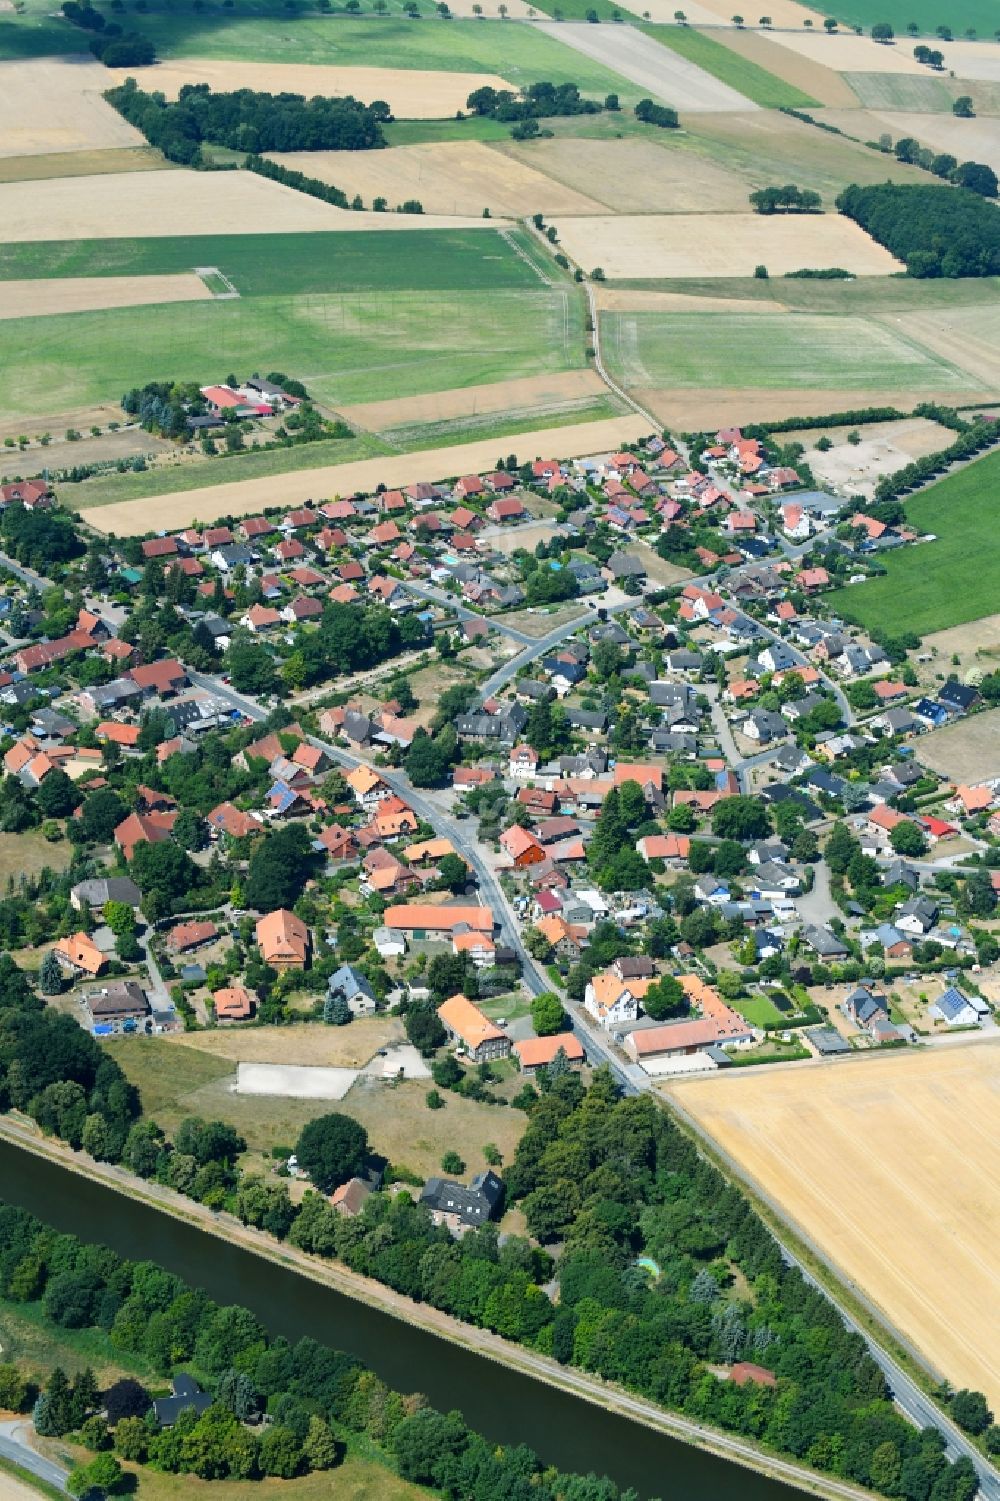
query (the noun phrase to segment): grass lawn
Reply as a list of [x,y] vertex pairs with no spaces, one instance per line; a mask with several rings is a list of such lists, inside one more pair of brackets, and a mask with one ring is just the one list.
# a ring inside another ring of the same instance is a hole
[[398,120],[382,128],[390,146],[405,146],[426,143],[445,143],[479,141],[509,140],[511,129],[509,122],[475,116],[467,116],[464,120],[451,119],[431,120]]
[[209,13],[149,15],[142,19],[142,30],[156,45],[158,54],[164,59],[193,58],[231,59],[275,63],[302,63],[497,74],[518,87],[534,81],[576,82],[584,94],[603,98],[608,92],[618,92],[623,101],[636,101],[642,91],[617,74],[528,26],[488,18],[472,23],[415,22],[389,17],[292,17],[286,12],[271,18],[245,19]]
[[756,64],[732,51],[708,35],[686,26],[672,25],[648,25],[643,29],[663,45],[692,62],[754,102],[768,108],[788,107],[803,108],[816,105],[817,100]]
[[761,994],[756,994],[745,999],[739,999],[733,1002],[734,1009],[752,1026],[760,1028],[781,1024],[783,1017],[768,996]]
[[920,27],[923,34],[932,35],[939,24],[946,21],[957,38],[969,27],[976,28],[981,38],[991,39],[999,21],[995,0],[955,0],[956,9],[943,10],[937,0],[880,0],[874,5],[871,0],[819,0],[816,9],[850,25],[861,25],[867,32],[873,23],[885,21],[893,26],[903,46],[907,40],[906,26],[912,21]]
[[892,633],[904,629],[924,635],[996,612],[1000,582],[1000,534],[990,519],[1000,477],[1000,453],[994,453],[943,479],[905,503],[908,524],[922,532],[933,532],[939,539],[934,543],[912,546],[884,557],[887,576],[840,590],[826,597],[832,608],[868,629],[880,627]]
[[46,867],[54,871],[64,871],[72,859],[73,847],[66,839],[50,843],[38,829],[19,834],[11,833],[0,833],[0,891],[5,890],[9,878],[14,877],[15,884],[22,874],[33,877]]
[[[0,245],[0,280],[84,276],[139,276],[188,272],[197,266],[218,266],[236,285],[242,298],[309,293],[410,290],[422,291],[500,289],[539,285],[539,277],[511,247],[505,238],[489,230],[399,230],[382,234],[369,231],[247,235],[185,236],[154,238],[32,242]],[[515,231],[514,238],[527,249],[527,236]]]
[[153,1371],[137,1364],[130,1355],[128,1365],[123,1365],[107,1334],[99,1329],[60,1329],[46,1319],[39,1303],[14,1303],[0,1299],[0,1344],[3,1361],[11,1361],[32,1378],[46,1375],[54,1366],[60,1365],[70,1373],[92,1365],[99,1380],[111,1381],[134,1371],[143,1378],[152,1377]]
[[681,388],[813,388],[870,389],[882,387],[888,392],[932,389],[961,391],[981,389],[973,378],[910,340],[858,317],[833,318],[808,315],[629,313],[602,315],[603,351],[612,373],[626,386]]
[[138,1501],[286,1501],[329,1501],[333,1496],[338,1501],[420,1501],[428,1495],[427,1489],[406,1482],[380,1463],[349,1454],[344,1464],[329,1472],[314,1472],[290,1481],[271,1479],[259,1481],[204,1481],[194,1476],[158,1473],[148,1468],[124,1467],[139,1476]]
[[17,415],[27,419],[117,398],[124,388],[154,379],[217,380],[231,370],[280,369],[303,380],[317,399],[333,406],[405,396],[580,367],[584,364],[583,302],[566,287],[542,288],[537,289],[430,293],[398,292],[261,297],[146,307],[139,319],[130,308],[6,321],[4,328],[4,365],[10,392],[16,391]]
[[[335,1108],[351,1115],[366,1127],[373,1148],[398,1165],[404,1165],[425,1178],[441,1171],[441,1158],[448,1150],[456,1150],[467,1166],[463,1178],[488,1167],[482,1148],[489,1142],[497,1146],[505,1163],[511,1160],[528,1120],[522,1111],[469,1100],[450,1091],[440,1091],[446,1106],[435,1111],[428,1108],[425,1100],[432,1081],[407,1081],[394,1085],[362,1078]],[[520,1085],[510,1080],[500,1087],[506,1096],[516,1093]]]
[[170,463],[161,468],[95,477],[67,490],[68,503],[82,510],[117,502],[201,488],[206,485],[222,484],[376,457],[389,452],[388,447],[372,434],[361,434],[352,439],[323,441],[291,448]]

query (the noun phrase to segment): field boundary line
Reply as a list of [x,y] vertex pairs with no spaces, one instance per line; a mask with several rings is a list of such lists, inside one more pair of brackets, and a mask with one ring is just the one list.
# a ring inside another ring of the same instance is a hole
[[524,263],[528,265],[544,286],[552,288],[553,284],[552,280],[527,252],[524,247],[518,244],[508,229],[501,229],[498,233],[508,246]]

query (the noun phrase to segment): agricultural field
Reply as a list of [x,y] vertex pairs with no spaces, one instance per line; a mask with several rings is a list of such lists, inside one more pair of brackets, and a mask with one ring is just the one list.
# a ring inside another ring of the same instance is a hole
[[776,82],[797,93],[805,94],[821,105],[855,108],[858,103],[851,87],[840,74],[822,63],[800,57],[789,49],[777,45],[766,32],[730,27],[724,28],[716,27],[711,34],[714,41],[743,60],[761,69],[773,82],[767,86],[772,90]]
[[83,311],[157,304],[211,300],[212,294],[202,279],[191,272],[174,275],[141,277],[107,277],[0,281],[0,320],[46,316]]
[[[1000,1184],[991,1162],[1000,1122],[1000,1077],[996,1043],[873,1056],[834,1067],[822,1064],[783,1071],[735,1069],[717,1077],[673,1083],[666,1092],[800,1232],[879,1308],[885,1317],[952,1386],[983,1390],[995,1408],[1000,1399],[1000,1312],[995,1295],[995,1228],[1000,1211]],[[952,1129],[958,1119],[975,1123],[967,1132]]]
[[879,117],[895,140],[909,135],[936,152],[951,153],[960,160],[972,159],[990,166],[995,170],[1000,169],[1000,120],[988,117],[969,120],[957,118],[949,113],[928,115],[885,111]]
[[[501,236],[482,224],[473,230],[414,230],[409,218],[390,236],[344,231],[293,234],[271,233],[166,236],[141,239],[73,239],[0,245],[0,281],[45,278],[152,276],[188,273],[196,266],[218,266],[234,284],[242,298],[275,295],[276,285],[288,297],[299,293],[508,288],[539,286],[544,254],[519,230]],[[555,269],[547,263],[545,277]]]
[[[1000,776],[1000,709],[974,715],[933,731],[920,740],[920,758],[928,767],[958,782],[979,782]],[[987,664],[992,671],[996,662]],[[991,635],[996,639],[995,628]]]
[[[184,84],[208,84],[214,91],[223,92],[245,88],[274,93],[288,92],[311,96],[343,97],[350,94],[365,101],[384,99],[394,114],[409,119],[449,118],[465,108],[468,95],[478,87],[510,88],[506,80],[498,75],[473,72],[423,70],[397,63],[396,67],[346,66],[312,63],[252,62],[242,58],[235,60],[178,60],[130,70],[142,90],[163,92],[168,98],[175,98]],[[110,106],[102,103],[102,107],[119,119]]]
[[991,507],[1000,478],[1000,453],[993,453],[941,480],[905,502],[907,522],[921,533],[934,533],[937,541],[906,548],[885,557],[886,576],[842,589],[828,597],[833,608],[867,629],[879,628],[892,632],[904,618],[908,629],[924,635],[995,613],[1000,585],[1000,534],[991,519]]
[[581,366],[584,362],[582,300],[567,288],[539,288],[531,291],[325,294],[168,304],[143,310],[143,339],[137,342],[134,313],[127,309],[8,320],[3,329],[9,407],[26,418],[105,398],[110,394],[152,378],[215,381],[231,369],[275,368],[295,373],[321,402],[333,407],[366,399],[386,399]]
[[816,62],[843,74],[862,73],[901,73],[928,77],[927,67],[917,62],[912,54],[913,48],[907,36],[889,46],[875,42],[866,35],[858,36],[844,32],[832,35],[814,30],[785,31],[768,33],[775,43],[794,52],[811,62]]
[[586,59],[539,29],[486,18],[472,25],[416,24],[405,19],[288,17],[234,18],[220,22],[196,15],[164,14],[144,16],[142,30],[155,44],[164,61],[215,59],[281,65],[292,63],[355,68],[387,67],[392,69],[499,76],[518,87],[544,78],[555,83],[576,82],[583,93],[602,98],[609,92],[618,91],[624,103],[636,101],[641,93],[602,62]]
[[[618,206],[627,206],[632,213],[662,213],[667,206],[672,213],[699,212],[742,212],[748,210],[746,179],[709,158],[699,160],[689,134],[682,138],[660,141],[636,137],[619,140],[561,136],[524,145],[511,142],[496,149],[496,153],[532,168],[577,194],[587,194],[612,211]],[[592,208],[583,212],[600,213],[601,208]]]
[[420,200],[426,214],[480,216],[488,209],[492,217],[522,218],[539,211],[547,215],[601,213],[603,204],[539,172],[528,153],[520,158],[504,154],[487,144],[472,141],[467,143],[417,144],[379,152],[350,151],[270,153],[273,160],[339,187],[351,199],[357,192],[368,202],[383,195],[391,207],[410,198]]
[[623,77],[632,81],[643,93],[683,111],[744,111],[755,107],[748,98],[704,68],[634,27],[595,28],[592,24],[568,23],[541,23],[534,29],[553,39],[557,38],[583,56],[595,60],[606,60]]
[[809,464],[818,483],[839,493],[858,494],[872,500],[879,478],[896,472],[915,459],[943,449],[953,441],[953,433],[936,423],[920,417],[891,422],[868,424],[861,430],[861,442],[847,442],[848,428],[823,430],[822,436],[828,437],[833,446],[822,452],[813,446],[821,434],[818,430],[789,434],[786,441],[804,443],[806,450],[804,462]]
[[768,108],[791,107],[803,109],[819,104],[819,100],[763,67],[760,63],[729,48],[708,34],[689,27],[653,24],[645,28],[646,34],[705,71],[745,98],[762,107]]
[[472,386],[393,401],[364,403],[340,408],[340,413],[352,426],[375,431],[382,431],[408,425],[430,424],[478,415],[500,414],[528,405],[539,409],[584,400],[593,400],[605,394],[608,389],[592,369],[581,369],[562,373]]
[[959,392],[977,390],[974,378],[886,328],[852,315],[838,318],[801,314],[762,314],[607,313],[601,317],[603,351],[613,375],[627,387],[786,389],[839,389],[845,391],[918,392],[928,390]]
[[[100,94],[114,78],[97,60],[77,57],[0,62],[0,158],[144,146],[144,137],[104,101]],[[40,99],[46,101],[43,110],[38,108]]]
[[[157,487],[153,498],[121,500],[107,485],[80,486],[73,496],[77,506],[88,509],[87,522],[96,529],[121,535],[140,535],[159,528],[190,526],[195,519],[227,514],[245,516],[265,506],[301,504],[309,498],[327,498],[374,490],[380,482],[388,487],[412,482],[416,473],[430,482],[489,468],[496,462],[496,443],[493,437],[426,451],[417,463],[412,455],[398,453],[231,483],[231,466],[211,464],[212,475],[199,489],[179,486],[166,494]],[[648,436],[649,424],[637,414],[592,422],[530,430],[518,435],[517,450],[528,456],[558,453],[566,458],[606,451]],[[121,476],[122,480],[143,481],[148,476]],[[135,485],[131,493],[142,496],[147,491]]]
[[171,167],[153,147],[141,146],[65,152],[40,155],[34,154],[0,157],[0,183],[29,181],[145,171],[162,171]]
[[[137,233],[142,237],[175,236],[180,212],[188,235],[283,233],[299,231],[346,231],[411,232],[415,224],[411,216],[340,209],[259,175],[242,171],[217,175],[183,169],[167,172],[144,172],[28,182],[0,183],[0,244],[36,241],[42,224],[51,240],[117,238]],[[461,228],[464,221],[420,217],[421,228]]]
[[900,269],[899,263],[853,222],[836,214],[792,216],[706,214],[560,218],[556,225],[565,251],[586,270],[599,265],[609,280],[651,280],[687,277],[753,277],[757,264],[764,264],[772,276],[809,268],[840,267],[857,276],[884,276]]
[[914,21],[926,35],[933,35],[936,27],[944,21],[958,34],[974,26],[982,37],[992,37],[998,24],[995,0],[959,0],[945,8],[936,0],[880,0],[876,7],[870,0],[820,0],[816,8],[844,23],[870,28],[874,20],[890,22],[899,34],[904,33],[909,22]]

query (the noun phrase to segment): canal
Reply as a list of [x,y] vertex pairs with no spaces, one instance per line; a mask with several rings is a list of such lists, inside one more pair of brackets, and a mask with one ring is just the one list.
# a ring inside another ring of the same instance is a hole
[[674,1501],[793,1501],[804,1493],[604,1410],[321,1285],[42,1158],[0,1140],[0,1199],[19,1205],[61,1231],[107,1245],[128,1258],[154,1260],[221,1303],[239,1303],[251,1309],[271,1331],[294,1341],[306,1335],[359,1357],[394,1389],[423,1392],[438,1409],[460,1408],[470,1425],[494,1440],[529,1444],[544,1460],[566,1471],[607,1473],[622,1486],[633,1485],[642,1497]]

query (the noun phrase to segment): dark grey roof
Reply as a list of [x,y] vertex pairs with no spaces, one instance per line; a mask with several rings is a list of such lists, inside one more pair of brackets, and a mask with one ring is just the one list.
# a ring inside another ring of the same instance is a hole
[[203,1392],[196,1381],[188,1373],[180,1372],[172,1380],[173,1396],[154,1400],[152,1405],[160,1426],[171,1427],[183,1411],[191,1407],[199,1414],[203,1413],[214,1401],[212,1394]]
[[141,893],[134,881],[126,877],[108,877],[81,881],[71,888],[71,895],[81,902],[86,901],[91,907],[102,906],[109,901],[122,901],[133,907],[139,907],[141,900]]
[[428,1179],[420,1197],[420,1202],[441,1213],[458,1215],[464,1224],[471,1226],[488,1222],[502,1203],[504,1195],[504,1182],[491,1170],[474,1177],[468,1187],[436,1176]]

